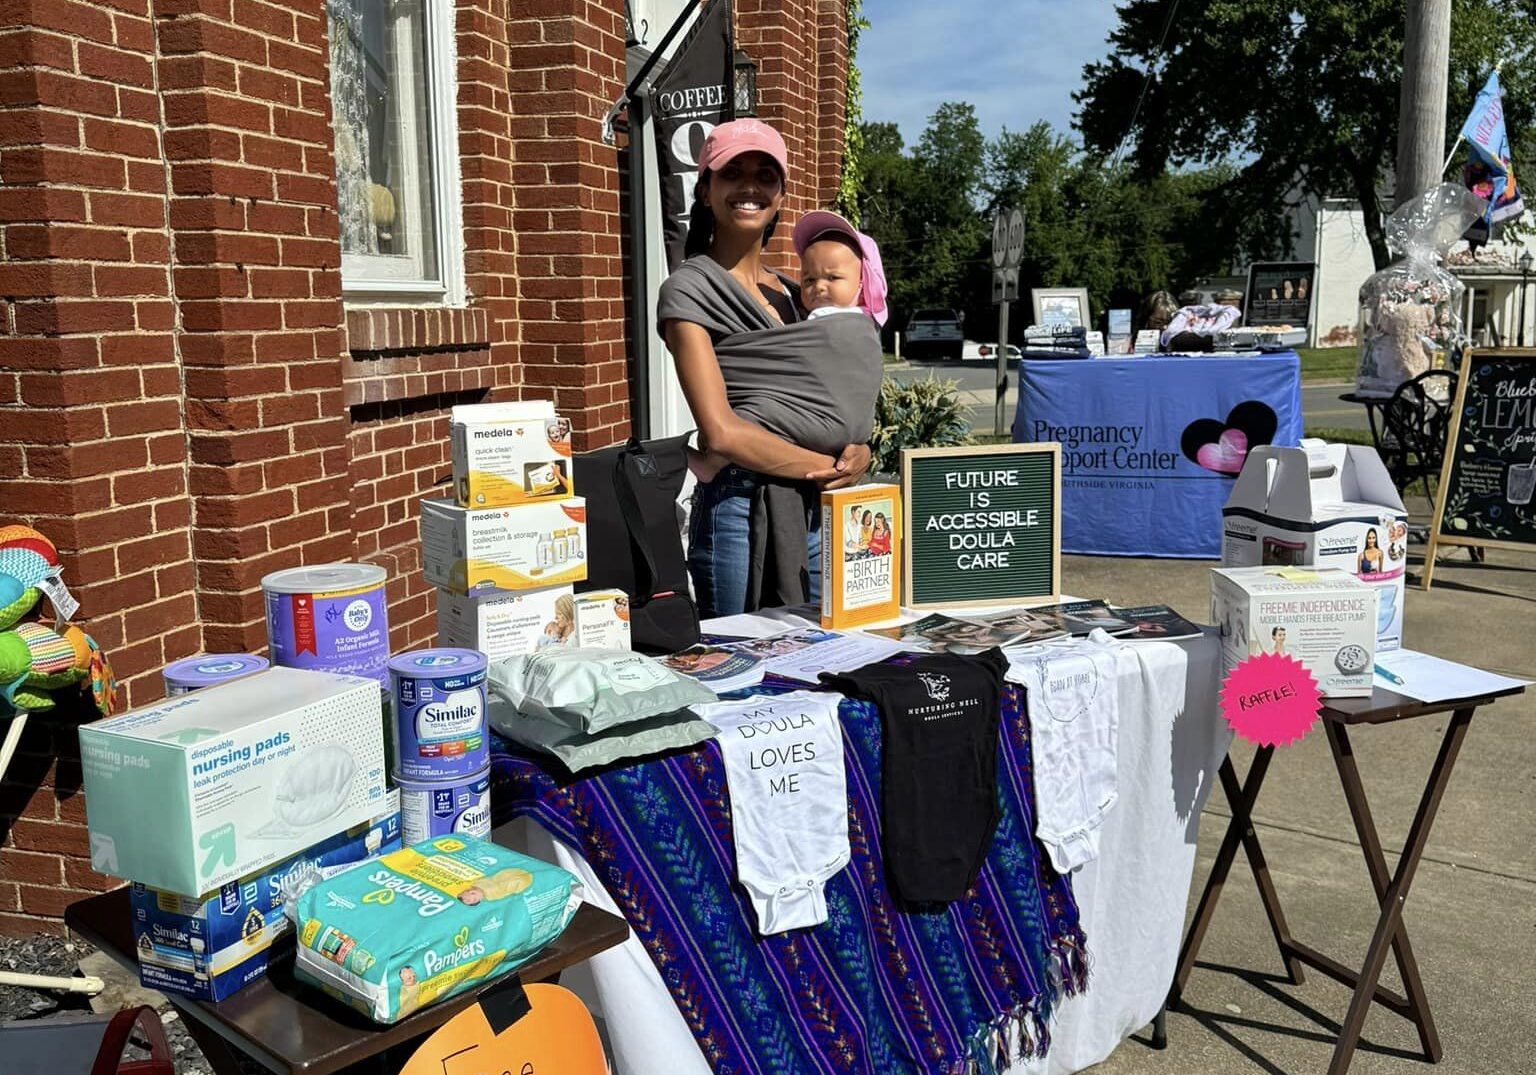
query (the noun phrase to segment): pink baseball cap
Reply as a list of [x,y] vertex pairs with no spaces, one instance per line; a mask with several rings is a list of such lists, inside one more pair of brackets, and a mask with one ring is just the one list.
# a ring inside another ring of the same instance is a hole
[[885,324],[889,314],[887,303],[888,286],[877,244],[867,235],[859,231],[848,221],[837,213],[825,210],[815,210],[802,215],[793,229],[792,242],[797,255],[803,256],[807,247],[819,237],[829,232],[843,235],[853,240],[859,249],[862,263],[859,304],[881,327]]
[[700,172],[717,169],[736,157],[748,152],[760,152],[769,156],[779,168],[781,175],[787,177],[787,150],[783,139],[775,129],[761,121],[751,117],[723,123],[715,127],[705,140],[697,161]]

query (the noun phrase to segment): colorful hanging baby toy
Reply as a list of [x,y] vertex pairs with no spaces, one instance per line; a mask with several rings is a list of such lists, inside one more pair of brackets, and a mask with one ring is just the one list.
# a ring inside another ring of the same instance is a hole
[[[47,537],[29,526],[0,526],[0,717],[50,710],[72,695],[86,695],[100,715],[111,715],[115,704],[116,682],[105,654],[88,634],[66,621],[78,606],[62,582],[60,560],[56,547]],[[28,619],[46,595],[54,613],[52,622]]]

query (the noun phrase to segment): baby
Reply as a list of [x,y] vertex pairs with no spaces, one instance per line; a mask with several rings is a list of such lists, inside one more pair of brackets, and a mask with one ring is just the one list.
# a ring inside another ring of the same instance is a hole
[[[834,314],[860,315],[872,319],[875,326],[883,326],[888,317],[886,280],[877,244],[837,213],[820,210],[804,214],[793,229],[792,243],[801,260],[801,303],[811,321]],[[873,400],[883,375],[883,358],[873,341],[870,348],[851,354],[827,355],[824,361],[858,365],[856,370],[844,370],[867,391],[858,393]],[[711,480],[728,461],[722,455],[690,449],[690,468],[701,483]],[[808,444],[794,436],[792,431],[752,414],[769,431],[817,451],[829,446]]]

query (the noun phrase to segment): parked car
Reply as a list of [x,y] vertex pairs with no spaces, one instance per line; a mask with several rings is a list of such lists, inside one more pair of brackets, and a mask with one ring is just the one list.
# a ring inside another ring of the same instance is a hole
[[[997,343],[979,343],[975,341],[965,340],[961,357],[962,361],[984,361],[995,362],[997,353]],[[1009,362],[1017,361],[1021,356],[1021,350],[1018,346],[1009,344],[1006,351]]]
[[933,308],[917,310],[909,320],[903,344],[903,356],[912,360],[957,360],[961,358],[964,344],[962,314],[952,309]]

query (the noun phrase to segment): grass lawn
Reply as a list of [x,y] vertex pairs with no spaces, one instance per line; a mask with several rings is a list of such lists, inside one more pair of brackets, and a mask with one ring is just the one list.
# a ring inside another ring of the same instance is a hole
[[1320,426],[1314,426],[1305,428],[1304,436],[1322,439],[1334,443],[1348,443],[1369,445],[1373,443],[1369,429],[1354,429]]
[[1336,348],[1297,348],[1301,364],[1301,375],[1303,383],[1348,383],[1354,380],[1359,353],[1356,347]]

